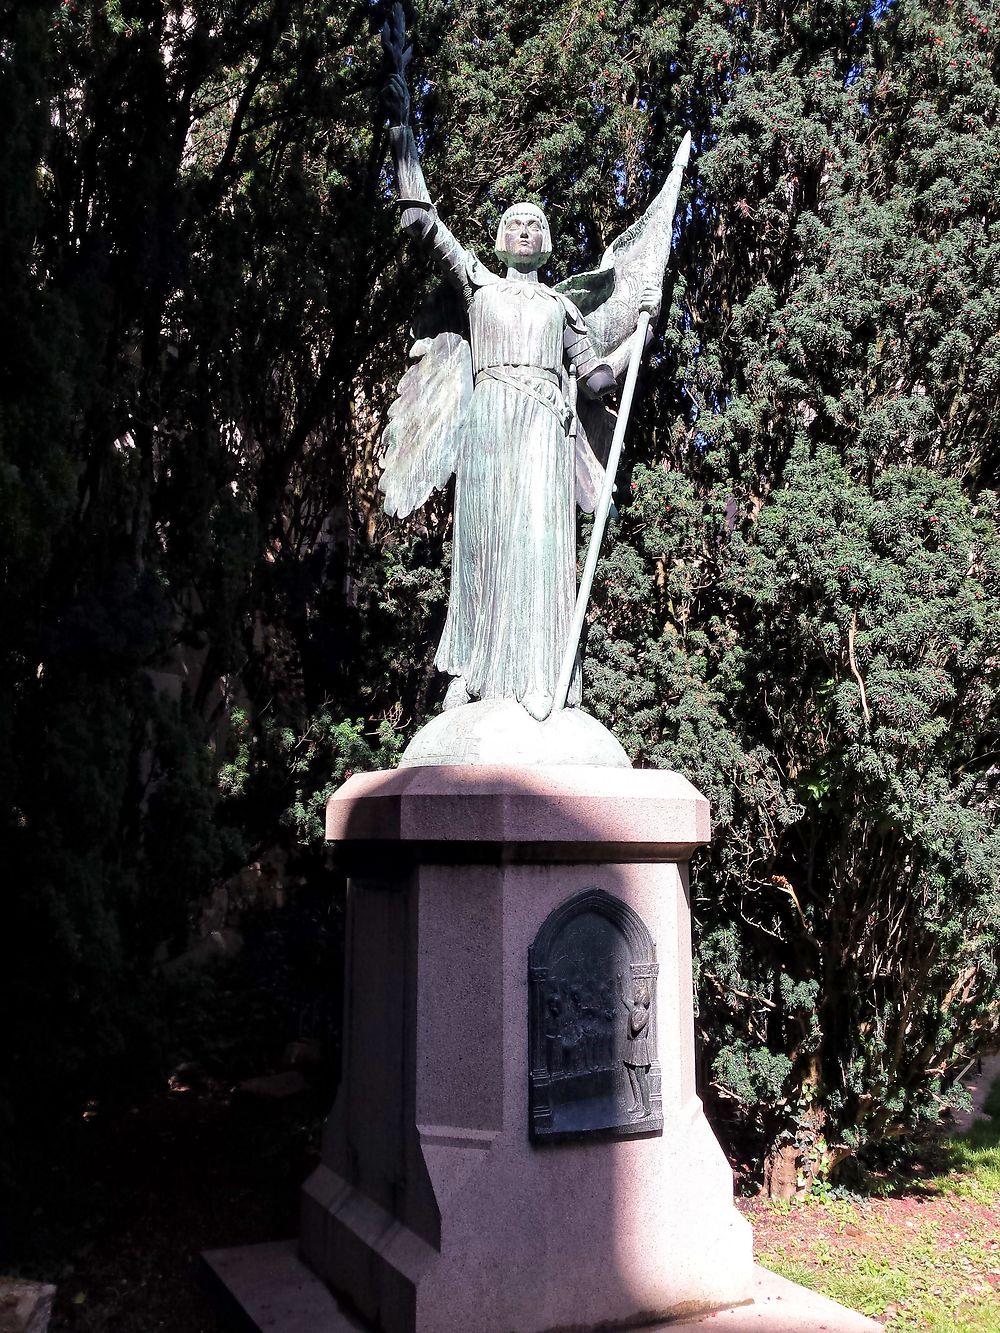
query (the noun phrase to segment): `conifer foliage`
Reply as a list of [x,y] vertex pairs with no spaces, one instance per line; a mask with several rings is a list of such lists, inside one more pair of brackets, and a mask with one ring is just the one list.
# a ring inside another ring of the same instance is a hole
[[994,6],[911,4],[869,15],[817,6],[707,6],[674,52],[677,119],[692,118],[701,147],[678,253],[680,279],[662,365],[651,378],[640,451],[591,642],[591,693],[641,761],[681,769],[713,799],[717,837],[695,874],[701,1022],[710,1086],[772,1158],[783,1149],[806,1179],[939,1113],[956,1067],[998,1023],[997,739],[1000,629],[996,411],[1000,346],[995,275],[1000,232],[992,174],[1000,160]]
[[[1000,582],[998,401],[1000,228],[995,185],[1000,159],[996,0],[921,0],[852,11],[841,4],[537,0],[521,5],[415,3],[414,120],[433,194],[458,235],[487,259],[497,215],[515,197],[545,204],[556,240],[551,279],[589,267],[660,186],[685,128],[695,143],[659,337],[645,370],[589,628],[586,700],[642,764],[675,767],[712,798],[716,836],[693,870],[705,1090],[759,1166],[786,1152],[807,1178],[936,1116],[958,1066],[998,1023]],[[387,762],[440,697],[431,662],[446,592],[449,504],[442,496],[404,525],[388,526],[376,504],[378,436],[406,357],[406,328],[433,276],[399,239],[385,174],[376,7],[314,0],[20,0],[0,27],[0,615],[0,812],[5,850],[5,937],[17,944],[2,981],[24,1021],[0,1082],[0,1113],[25,1126],[43,1102],[88,1095],[152,1030],[154,949],[180,944],[200,894],[266,839],[314,845],[324,790],[351,768]]]

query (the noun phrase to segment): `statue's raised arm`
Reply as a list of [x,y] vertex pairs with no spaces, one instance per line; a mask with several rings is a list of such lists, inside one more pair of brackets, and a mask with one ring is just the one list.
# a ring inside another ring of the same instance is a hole
[[458,244],[438,218],[425,181],[410,123],[410,98],[405,74],[413,52],[405,43],[405,21],[401,4],[395,3],[380,34],[387,70],[381,98],[389,121],[389,137],[398,192],[401,228],[427,247],[461,299],[442,299],[444,292],[424,308],[417,337],[409,353],[414,363],[400,382],[383,437],[382,473],[379,485],[385,497],[384,508],[389,515],[405,517],[445,485],[456,470],[467,411],[474,385],[465,308],[471,298],[469,272],[473,257]]
[[389,137],[398,192],[401,227],[416,240],[427,246],[441,271],[459,287],[467,301],[472,298],[468,271],[476,258],[461,246],[438,216],[425,181],[414,136],[409,123],[410,101],[406,72],[413,50],[405,45],[405,23],[402,6],[395,3],[382,30],[381,39],[386,65],[386,78],[382,93],[382,100],[390,122]]

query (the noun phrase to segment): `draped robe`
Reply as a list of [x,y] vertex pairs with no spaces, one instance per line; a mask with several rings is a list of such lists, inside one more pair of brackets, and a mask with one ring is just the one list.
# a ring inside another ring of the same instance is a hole
[[[437,218],[430,242],[441,266],[460,288],[468,313],[474,385],[457,462],[450,599],[446,623],[435,660],[439,670],[464,678],[469,694],[483,698],[552,697],[569,634],[576,591],[576,466],[565,346],[567,327],[573,332],[576,364],[595,361],[583,319],[571,301],[540,283],[497,277],[457,244]],[[580,685],[577,671],[569,702],[579,703]]]

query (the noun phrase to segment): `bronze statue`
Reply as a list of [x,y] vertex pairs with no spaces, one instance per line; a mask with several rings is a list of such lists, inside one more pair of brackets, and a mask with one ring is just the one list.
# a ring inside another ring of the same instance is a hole
[[534,203],[516,203],[504,211],[494,245],[504,275],[493,273],[458,242],[436,213],[423,176],[410,127],[402,9],[396,4],[382,35],[390,72],[384,93],[404,230],[427,249],[459,300],[459,316],[416,341],[410,353],[416,362],[403,378],[383,439],[385,447],[381,484],[387,513],[406,516],[455,473],[453,556],[448,614],[435,665],[453,678],[444,705],[446,709],[478,699],[515,699],[538,720],[551,713],[564,658],[567,678],[557,705],[579,703],[580,681],[572,632],[576,594],[576,506],[592,513],[599,499],[615,416],[605,404],[631,359],[641,314],[643,327],[658,311],[680,173],[676,172],[642,219],[610,246],[598,270],[550,287],[539,281],[538,271],[551,256],[549,221]]

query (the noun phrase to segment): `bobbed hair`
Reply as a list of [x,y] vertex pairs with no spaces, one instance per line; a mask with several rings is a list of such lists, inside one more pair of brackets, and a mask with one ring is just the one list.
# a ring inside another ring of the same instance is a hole
[[495,246],[495,253],[502,263],[511,263],[511,257],[504,248],[505,231],[512,216],[526,215],[538,220],[542,228],[542,248],[538,255],[533,257],[533,267],[538,268],[545,264],[551,256],[552,247],[551,234],[547,218],[544,213],[537,205],[527,202],[517,202],[508,207],[503,214],[498,225]]

